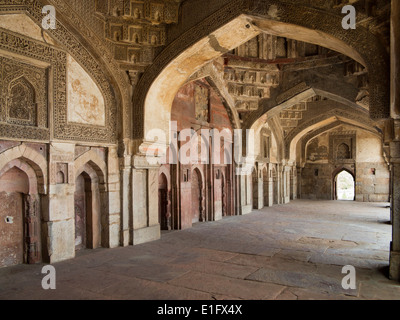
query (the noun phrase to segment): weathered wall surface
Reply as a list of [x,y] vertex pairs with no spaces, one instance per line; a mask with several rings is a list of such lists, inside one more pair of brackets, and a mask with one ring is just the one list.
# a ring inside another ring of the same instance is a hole
[[[172,227],[181,229],[190,228],[192,224],[200,221],[219,220],[224,216],[233,214],[233,199],[232,184],[233,178],[231,166],[224,161],[224,146],[223,141],[216,151],[220,157],[220,164],[215,164],[210,160],[210,164],[196,164],[195,160],[187,164],[167,165],[163,166],[170,174],[169,179],[175,182],[178,187],[172,195],[176,201],[171,199],[175,204],[171,209],[171,217],[176,223],[171,223]],[[175,97],[172,109],[171,120],[177,122],[177,129],[178,133],[186,129],[193,129],[199,137],[202,130],[217,130],[221,133],[224,129],[228,129],[228,144],[232,139],[232,127],[225,107],[215,90],[204,80],[191,82],[181,88]],[[186,144],[187,140],[178,142],[180,150]],[[214,146],[212,142],[209,149],[213,154]],[[202,148],[199,144],[199,155]],[[186,155],[191,155],[189,150]]]
[[[25,203],[22,210],[14,214],[16,221],[34,221],[32,229],[38,232],[29,236],[31,243],[23,243],[22,248],[16,250],[24,263],[33,263],[43,261],[51,263],[75,257],[75,229],[76,211],[80,209],[75,194],[76,174],[84,172],[88,175],[92,202],[84,205],[91,210],[87,214],[89,228],[92,239],[89,243],[91,247],[114,247],[120,244],[119,162],[113,138],[116,129],[112,124],[116,115],[109,111],[117,106],[110,106],[111,94],[107,92],[99,74],[92,74],[93,58],[78,62],[79,54],[74,55],[77,59],[66,53],[64,47],[60,46],[27,15],[21,13],[14,15],[2,15],[0,21],[2,35],[0,43],[0,67],[3,71],[0,75],[0,110],[0,168],[1,192],[20,195]],[[19,177],[21,173],[28,176],[29,182],[24,184]],[[17,43],[24,43],[23,50]]]
[[[355,200],[367,202],[385,202],[389,200],[389,171],[388,166],[383,157],[382,144],[379,138],[367,131],[350,126],[340,126],[339,128],[322,134],[307,143],[306,152],[306,164],[301,170],[301,197],[307,199],[316,199],[331,200],[335,199],[335,176],[344,169],[351,173],[355,179]],[[343,144],[348,145],[349,149],[340,149]],[[338,154],[342,150],[344,154]],[[350,154],[346,154],[347,150]]]

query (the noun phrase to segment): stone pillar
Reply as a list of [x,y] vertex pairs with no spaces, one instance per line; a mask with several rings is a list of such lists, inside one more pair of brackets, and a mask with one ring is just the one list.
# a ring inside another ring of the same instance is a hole
[[152,166],[147,161],[145,156],[137,155],[133,157],[132,182],[132,217],[131,221],[132,239],[132,244],[135,245],[157,240],[161,237],[159,220],[158,205],[158,178],[159,166],[157,165]]
[[283,198],[283,202],[284,204],[288,204],[290,201],[290,174],[291,176],[290,172],[291,168],[288,166],[284,166],[283,169],[283,181],[284,185]]
[[390,261],[389,278],[398,281],[400,280],[400,126],[399,122],[400,116],[400,2],[397,0],[392,0],[391,15],[391,117],[395,119],[394,130],[394,138],[390,145],[390,161],[392,170],[391,177],[391,188],[392,194],[391,198],[392,234],[392,239],[390,255]]
[[400,1],[396,0],[392,0],[391,17],[391,114],[392,118],[396,119],[400,119]]
[[[259,210],[263,208],[264,206],[264,185],[262,173],[262,170],[258,170],[258,208]],[[264,164],[260,163],[258,168],[262,168]]]
[[242,193],[241,188],[242,190],[241,180],[241,176],[236,173],[236,169],[235,168],[234,181],[236,186],[235,189],[235,206],[234,204],[235,215],[241,215],[241,208],[242,200],[241,195]]
[[273,205],[273,184],[272,169],[272,165],[269,163],[267,167],[268,183],[268,207],[272,207]]
[[390,279],[400,281],[400,141],[396,141],[391,143],[391,156],[392,178],[391,182],[392,184],[392,204],[391,208],[392,224],[392,238],[390,256]]
[[132,203],[131,191],[131,163],[132,159],[131,152],[132,150],[130,142],[128,140],[124,142],[124,153],[120,161],[120,175],[121,201],[121,214],[120,216],[121,220],[120,224],[121,228],[120,233],[120,242],[121,246],[128,246],[130,243],[130,215]]
[[300,199],[302,198],[302,188],[301,190],[302,182],[302,169],[301,167],[297,167],[297,198]]
[[278,194],[277,198],[278,200],[278,204],[282,204],[282,165],[278,164],[277,167],[277,190]]
[[109,212],[108,220],[104,225],[108,225],[108,247],[113,248],[118,247],[120,243],[121,217],[121,205],[120,192],[119,165],[119,161],[117,151],[117,147],[109,147],[108,158],[108,214]]
[[[43,217],[47,236],[49,241],[48,246],[49,263],[53,263],[75,257],[75,207],[74,202],[75,182],[74,169],[75,145],[66,143],[51,143],[49,155],[50,160],[49,163],[49,185],[48,208],[47,215]],[[58,168],[61,164],[68,168],[64,183],[57,185],[57,172]]]
[[239,188],[238,188],[240,200],[240,215],[243,215],[251,213],[253,209],[252,206],[252,177],[251,172],[247,167],[247,171],[245,167],[244,168],[242,172],[239,168],[237,177],[239,181]]
[[291,200],[296,200],[297,198],[297,171],[296,166],[293,166],[291,169],[291,189],[292,187],[291,194]]

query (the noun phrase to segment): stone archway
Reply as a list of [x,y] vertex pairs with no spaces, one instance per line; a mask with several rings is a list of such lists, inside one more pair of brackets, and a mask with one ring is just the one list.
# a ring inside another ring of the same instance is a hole
[[[107,220],[108,216],[107,205],[107,196],[105,178],[101,169],[94,162],[90,161],[79,168],[79,164],[83,156],[75,161],[75,167],[80,169],[75,171],[75,192],[74,197],[75,219],[75,231],[79,233],[75,236],[76,245],[76,249],[80,249],[84,248],[95,249],[99,247],[108,247],[108,237]],[[85,241],[79,241],[78,236],[85,237]],[[80,231],[79,227],[84,229]]]
[[18,160],[13,160],[0,172],[0,267],[21,264],[23,263],[30,264],[41,262],[43,253],[41,235],[41,225],[40,198],[37,192],[37,181],[35,171],[28,165]]
[[339,170],[334,176],[334,182],[333,180],[334,188],[334,199],[336,200],[347,201],[354,201],[355,199],[355,179],[353,174],[349,171],[343,168],[344,169]]
[[235,0],[212,14],[189,30],[185,31],[155,59],[155,63],[147,69],[136,88],[138,98],[135,102],[135,114],[133,120],[137,122],[137,129],[134,133],[135,138],[145,140],[145,144],[152,141],[146,141],[149,132],[153,129],[160,129],[167,132],[170,111],[173,99],[177,91],[186,80],[207,63],[259,34],[263,32],[307,42],[328,48],[344,54],[367,67],[370,79],[370,115],[375,118],[383,118],[389,115],[388,105],[389,93],[389,78],[383,70],[389,70],[389,62],[388,55],[384,47],[376,37],[366,29],[360,26],[355,32],[350,34],[342,28],[341,22],[343,18],[340,14],[328,12],[321,18],[322,12],[306,3],[292,4],[273,1],[249,1]]

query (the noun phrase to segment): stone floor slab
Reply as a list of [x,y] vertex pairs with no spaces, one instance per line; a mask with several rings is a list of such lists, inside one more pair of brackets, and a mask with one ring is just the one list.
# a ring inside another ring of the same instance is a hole
[[[57,272],[57,289],[53,291],[41,289],[42,265],[23,265],[0,269],[0,299],[72,299],[193,300],[272,299],[285,300],[392,299],[400,300],[400,283],[388,280],[387,273],[391,237],[390,211],[385,204],[327,201],[296,200],[287,205],[282,205],[262,209],[245,216],[229,217],[219,221],[195,224],[193,228],[181,231],[163,232],[160,240],[136,246],[78,251],[77,258],[53,264]],[[356,269],[357,290],[351,292],[342,290],[341,281],[344,276],[341,272],[344,265],[353,265]]]

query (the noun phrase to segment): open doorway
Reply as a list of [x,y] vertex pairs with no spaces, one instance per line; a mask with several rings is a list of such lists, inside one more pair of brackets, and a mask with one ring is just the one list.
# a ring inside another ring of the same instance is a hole
[[168,219],[168,184],[166,175],[162,172],[159,176],[159,185],[158,189],[159,205],[159,221],[161,228],[161,230],[170,230]]
[[9,163],[10,169],[0,175],[0,268],[21,264],[33,264],[41,262],[41,239],[40,210],[39,195],[35,193],[34,172],[28,165],[17,161]]
[[336,200],[343,201],[354,201],[355,199],[355,181],[353,175],[348,172],[349,171],[343,170],[337,174],[335,178],[335,196]]

